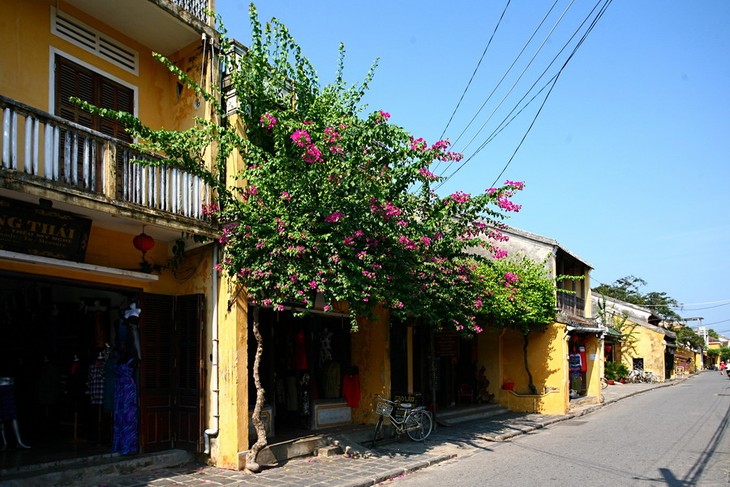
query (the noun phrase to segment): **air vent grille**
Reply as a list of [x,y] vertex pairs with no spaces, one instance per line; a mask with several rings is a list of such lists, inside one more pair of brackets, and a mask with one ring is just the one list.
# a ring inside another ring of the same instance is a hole
[[105,36],[91,27],[65,13],[53,8],[51,29],[52,33],[134,74],[138,74],[138,53],[134,50]]

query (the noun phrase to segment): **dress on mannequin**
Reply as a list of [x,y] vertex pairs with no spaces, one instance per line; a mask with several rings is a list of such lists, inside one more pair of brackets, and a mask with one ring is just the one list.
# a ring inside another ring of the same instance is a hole
[[28,445],[24,444],[21,438],[19,426],[17,419],[17,408],[14,389],[14,379],[10,377],[0,377],[0,436],[2,440],[2,449],[8,448],[7,438],[5,432],[5,423],[9,422],[12,426],[18,448],[29,449]]

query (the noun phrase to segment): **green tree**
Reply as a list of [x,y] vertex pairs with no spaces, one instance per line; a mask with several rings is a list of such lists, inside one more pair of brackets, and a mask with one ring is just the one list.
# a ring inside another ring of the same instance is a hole
[[667,321],[678,321],[682,318],[673,310],[679,307],[679,303],[664,292],[650,292],[643,294],[640,290],[641,287],[647,285],[646,280],[630,275],[619,279],[610,285],[602,284],[593,288],[593,291],[612,298],[629,303],[647,307],[657,316]]
[[721,347],[720,350],[720,358],[725,361],[730,360],[730,348],[728,347]]
[[523,348],[524,366],[528,376],[528,388],[532,394],[538,394],[528,362],[529,333],[544,331],[548,325],[555,321],[556,311],[555,307],[556,303],[555,294],[557,290],[556,280],[552,278],[544,263],[536,262],[524,257],[520,259],[509,258],[482,263],[476,268],[481,280],[478,288],[484,291],[483,298],[479,298],[478,304],[481,310],[480,315],[486,323],[499,328],[509,328],[520,332],[523,337]]
[[[253,331],[257,342],[253,371],[257,397],[252,417],[258,438],[247,456],[247,468],[257,471],[256,455],[267,443],[260,416],[265,397],[258,370],[264,346],[258,318],[259,307],[312,309],[317,296],[323,297],[325,312],[338,302],[347,302],[353,330],[357,329],[357,316],[370,316],[375,305],[385,305],[394,315],[411,316],[435,327],[452,327],[464,333],[476,333],[481,279],[475,272],[481,257],[469,253],[475,247],[482,247],[497,258],[503,254],[492,238],[508,212],[520,210],[510,199],[524,184],[512,181],[474,196],[459,191],[442,198],[431,188],[441,180],[428,169],[434,161],[458,161],[462,155],[450,151],[447,140],[430,144],[389,122],[389,113],[379,110],[364,115],[361,100],[373,75],[372,69],[360,85],[347,85],[343,79],[344,48],[340,48],[340,67],[334,83],[321,87],[313,68],[284,25],[274,19],[262,26],[255,9],[251,4],[252,46],[234,52],[232,43],[223,36],[221,55],[238,103],[236,110],[242,124],[219,124],[200,120],[188,131],[152,130],[130,115],[81,105],[101,115],[123,119],[132,134],[143,139],[142,148],[166,155],[165,163],[194,172],[216,188],[219,202],[205,210],[223,226],[220,239],[224,252],[219,269],[244,289],[253,308]],[[227,117],[215,94],[208,93],[162,56],[156,56],[187,85],[213,104],[216,120]],[[226,173],[229,156],[238,154],[246,161],[245,171],[234,176]],[[209,151],[216,157],[214,167],[209,169],[201,155]]]
[[685,325],[680,325],[673,329],[677,336],[677,342],[682,345],[692,349],[703,349],[705,346],[705,340],[691,328]]

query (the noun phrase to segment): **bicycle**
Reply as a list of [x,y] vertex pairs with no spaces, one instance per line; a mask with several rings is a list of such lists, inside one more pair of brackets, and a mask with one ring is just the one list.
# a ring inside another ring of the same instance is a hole
[[604,376],[600,378],[601,388],[602,390],[607,388],[608,387],[608,383]]
[[375,429],[372,445],[374,448],[382,431],[384,419],[388,418],[395,430],[394,434],[402,435],[405,432],[411,440],[419,442],[424,440],[431,434],[433,427],[433,419],[431,413],[422,406],[415,406],[411,403],[407,403],[398,401],[392,401],[376,394],[377,401],[375,407],[375,411],[379,416]]

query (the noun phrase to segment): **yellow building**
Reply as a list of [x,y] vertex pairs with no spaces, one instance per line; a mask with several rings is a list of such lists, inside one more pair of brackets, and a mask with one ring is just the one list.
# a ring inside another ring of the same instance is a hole
[[564,414],[570,410],[571,399],[597,403],[600,399],[600,377],[603,351],[599,346],[599,338],[604,331],[590,319],[591,292],[590,287],[590,265],[551,239],[513,228],[502,231],[510,240],[499,245],[513,257],[526,257],[538,262],[544,262],[552,276],[565,275],[580,276],[581,279],[560,281],[559,287],[569,292],[558,292],[556,297],[557,319],[543,332],[533,332],[528,335],[527,362],[538,394],[531,394],[528,388],[529,378],[525,363],[523,335],[512,330],[484,332],[476,338],[475,370],[483,370],[498,403],[514,411]]
[[[215,198],[201,180],[191,174],[163,167],[143,168],[131,160],[151,157],[133,149],[121,123],[86,113],[68,100],[72,95],[102,107],[129,111],[154,128],[184,129],[190,126],[194,117],[211,118],[209,105],[180,83],[151,53],[159,52],[206,87],[219,83],[213,48],[216,36],[205,10],[213,6],[208,0],[184,1],[155,0],[61,1],[1,0],[0,113],[2,124],[0,183],[0,282],[3,317],[0,323],[1,375],[13,377],[21,432],[36,454],[66,454],[69,442],[100,445],[98,451],[147,452],[176,448],[200,453],[216,438],[210,454],[214,464],[236,467],[239,452],[248,449],[248,440],[247,411],[246,306],[233,298],[236,291],[214,273],[217,228],[208,221],[202,209]],[[138,420],[125,423],[132,432],[120,440],[112,379],[115,361],[132,379],[139,406]],[[92,378],[97,388],[92,392],[87,385]]]
[[593,292],[593,301],[594,315],[608,330],[615,332],[606,334],[604,345],[604,354],[607,360],[625,364],[629,370],[638,370],[652,373],[661,380],[672,378],[674,363],[674,357],[676,350],[676,335],[667,329],[657,326],[659,319],[648,309],[629,303],[599,294]]
[[[210,464],[237,470],[255,437],[248,422],[255,398],[250,371],[253,358],[251,319],[245,293],[214,271],[218,258],[217,229],[203,211],[216,197],[199,178],[178,169],[139,166],[134,159],[155,159],[134,149],[122,123],[89,114],[68,100],[72,95],[102,107],[129,111],[153,128],[186,129],[196,117],[213,120],[213,109],[151,55],[160,52],[203,87],[220,86],[216,48],[217,36],[206,10],[213,7],[213,0],[0,0],[0,38],[5,45],[0,55],[0,156],[0,310],[0,377],[13,378],[21,436],[45,462],[66,452],[70,442],[92,445],[84,454],[150,452],[175,448],[208,455]],[[288,312],[260,311],[266,346],[260,373],[266,393],[265,423],[271,436],[373,420],[373,395],[390,393],[390,337],[387,311],[377,312],[378,320],[361,323],[360,333],[351,334],[345,313],[314,314],[302,320]],[[119,431],[121,415],[113,403],[115,363],[131,377],[137,420],[124,423],[133,432],[123,436]],[[97,388],[93,394],[87,384],[93,376]],[[232,161],[230,171],[235,173],[241,161]]]

